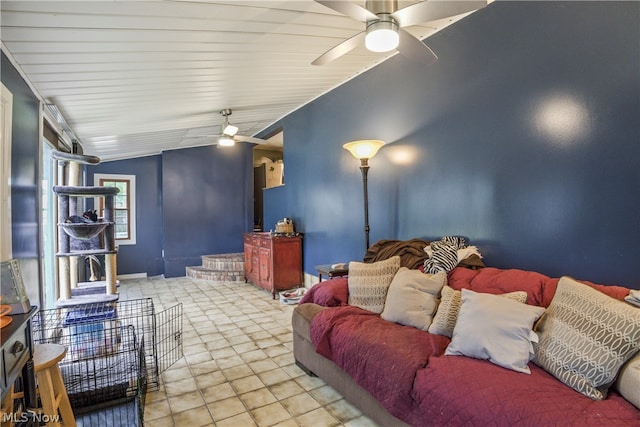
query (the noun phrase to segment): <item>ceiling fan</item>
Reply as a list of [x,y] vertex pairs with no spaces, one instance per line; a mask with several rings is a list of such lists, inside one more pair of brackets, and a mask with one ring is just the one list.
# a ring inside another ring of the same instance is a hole
[[387,52],[395,49],[408,58],[427,65],[433,64],[437,59],[435,53],[419,39],[402,28],[449,17],[483,8],[488,4],[487,0],[481,1],[421,1],[398,10],[398,0],[366,0],[364,7],[349,1],[321,0],[314,0],[318,3],[354,19],[366,24],[366,29],[330,49],[312,62],[313,65],[324,65],[349,52],[364,42],[368,50],[375,52]]
[[211,138],[216,138],[218,146],[233,146],[237,142],[248,142],[256,144],[265,144],[269,142],[263,139],[254,137],[237,134],[239,128],[229,123],[229,117],[232,113],[232,109],[224,109],[219,112],[224,117],[224,121],[221,127],[221,133],[216,135],[192,135],[188,138],[200,138],[204,137]]

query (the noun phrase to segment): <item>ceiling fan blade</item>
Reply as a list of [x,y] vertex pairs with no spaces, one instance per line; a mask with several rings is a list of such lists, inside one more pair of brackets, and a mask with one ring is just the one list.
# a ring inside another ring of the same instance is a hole
[[236,135],[232,138],[236,141],[241,142],[247,142],[257,144],[266,144],[267,142],[266,140],[259,138],[241,135]]
[[488,1],[425,1],[408,6],[393,13],[392,15],[401,27],[416,25],[449,17],[473,11],[485,7]]
[[315,0],[316,2],[342,14],[352,18],[361,22],[367,22],[367,20],[378,19],[376,15],[372,12],[368,10],[357,4],[346,1],[324,0]]
[[401,28],[398,31],[400,39],[398,49],[401,54],[409,59],[423,64],[429,66],[436,62],[438,58],[434,52],[420,40]]
[[364,31],[357,34],[335,46],[327,51],[312,62],[312,65],[324,65],[332,61],[349,52],[357,47],[363,43],[366,35]]

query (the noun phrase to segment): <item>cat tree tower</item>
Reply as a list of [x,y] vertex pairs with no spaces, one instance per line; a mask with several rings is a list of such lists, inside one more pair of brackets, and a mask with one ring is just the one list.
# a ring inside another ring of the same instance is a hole
[[[52,156],[58,163],[64,184],[52,187],[58,201],[58,245],[59,291],[58,307],[95,302],[106,302],[118,300],[116,276],[117,278],[114,213],[115,203],[114,198],[120,190],[114,187],[88,186],[79,186],[80,164],[99,164],[99,157],[55,151]],[[78,283],[78,259],[89,255],[104,255],[105,263],[105,282]],[[83,198],[104,198],[104,217],[93,221],[82,218]],[[93,288],[84,292],[77,292],[82,288]]]

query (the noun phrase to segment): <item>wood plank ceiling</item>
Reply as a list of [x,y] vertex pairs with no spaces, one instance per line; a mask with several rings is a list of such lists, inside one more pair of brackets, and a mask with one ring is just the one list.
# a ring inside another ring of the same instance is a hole
[[[392,55],[375,54],[359,48],[325,66],[310,65],[315,58],[341,41],[363,30],[364,25],[310,0],[142,1],[3,1],[0,16],[2,47],[22,71],[44,102],[56,105],[87,153],[109,160],[156,154],[164,150],[201,145],[214,141],[209,137],[191,137],[195,135],[219,134],[223,119],[219,110],[231,108],[230,122],[240,128],[240,134],[253,136],[280,118]],[[465,15],[407,28],[409,32],[423,39]],[[399,1],[400,7],[415,3]]]

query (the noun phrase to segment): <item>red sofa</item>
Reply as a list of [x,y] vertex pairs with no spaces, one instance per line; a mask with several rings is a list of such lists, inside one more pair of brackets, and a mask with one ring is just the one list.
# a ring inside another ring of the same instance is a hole
[[[640,410],[627,400],[613,386],[606,400],[593,400],[575,391],[533,363],[529,363],[531,376],[499,367],[487,361],[460,356],[444,356],[449,338],[383,320],[379,315],[348,305],[348,278],[337,278],[317,284],[308,291],[293,314],[294,354],[297,364],[308,372],[318,375],[380,425],[412,425],[416,426],[451,425],[529,425],[533,426],[552,425],[619,425],[640,426]],[[489,268],[474,270],[458,267],[448,274],[448,286],[458,290],[465,288],[478,292],[497,294],[518,291],[527,291],[527,304],[548,307],[555,293],[558,280],[535,272]],[[620,301],[629,293],[629,288],[587,284]],[[631,392],[640,395],[640,379]],[[633,359],[635,369],[640,370],[640,359]],[[640,376],[636,375],[632,380],[632,385]]]

